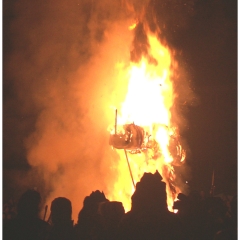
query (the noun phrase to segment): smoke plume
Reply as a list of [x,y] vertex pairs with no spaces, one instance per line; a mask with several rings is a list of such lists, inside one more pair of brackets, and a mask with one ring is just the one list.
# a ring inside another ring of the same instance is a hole
[[[11,40],[9,49],[5,51],[4,64],[4,74],[9,83],[5,86],[11,86],[15,103],[6,98],[4,108],[14,107],[29,125],[20,127],[26,131],[23,135],[27,161],[34,173],[25,176],[17,175],[21,180],[18,185],[26,185],[32,181],[44,192],[47,205],[56,197],[63,196],[68,198],[72,201],[73,209],[73,218],[77,220],[77,215],[82,206],[83,199],[93,191],[98,189],[107,195],[114,187],[114,182],[117,177],[116,163],[119,157],[111,151],[108,142],[108,126],[114,122],[114,112],[112,108],[115,103],[116,96],[124,99],[124,80],[118,74],[116,63],[127,63],[131,60],[138,61],[140,54],[148,52],[143,23],[148,25],[153,32],[157,32],[162,39],[168,25],[173,29],[180,18],[184,19],[180,28],[187,27],[187,23],[193,2],[188,1],[186,8],[183,2],[173,3],[169,7],[170,1],[108,1],[86,0],[54,1],[38,0],[34,1],[20,0],[5,6],[5,11],[12,14],[8,18],[8,27],[7,34]],[[181,104],[192,98],[191,91],[183,87],[189,84],[181,80],[181,84],[175,86],[186,90],[185,98],[180,100]],[[128,28],[134,19],[139,23],[135,31],[135,38]],[[174,7],[178,10],[173,19],[169,14]],[[16,126],[20,126],[23,121],[16,121]],[[179,116],[179,123],[185,122],[183,118]],[[179,73],[180,77],[184,77],[183,73]]]

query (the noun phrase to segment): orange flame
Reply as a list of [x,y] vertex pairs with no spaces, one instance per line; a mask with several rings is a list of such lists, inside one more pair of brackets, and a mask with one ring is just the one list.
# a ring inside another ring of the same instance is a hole
[[[148,55],[155,60],[150,62],[146,57],[142,57],[141,61],[138,63],[131,62],[127,72],[128,84],[128,88],[125,100],[118,111],[118,131],[124,124],[133,123],[142,127],[151,139],[155,141],[155,146],[140,153],[136,154],[128,154],[129,161],[131,166],[133,176],[135,183],[138,182],[145,172],[149,172],[153,173],[158,170],[167,186],[167,202],[169,210],[173,212],[172,205],[180,190],[174,183],[175,175],[173,166],[177,163],[183,163],[185,158],[185,153],[178,141],[177,127],[173,121],[171,111],[175,98],[173,86],[174,67],[176,63],[171,52],[167,47],[163,46],[159,40],[154,35],[148,35],[149,47]],[[128,171],[124,150],[116,150],[120,157],[117,168],[119,171],[119,177],[114,186],[115,190],[107,197],[114,199],[118,199],[123,202],[125,209],[129,210],[131,206],[130,198],[134,191],[134,187],[131,183],[130,175]],[[117,64],[118,69],[121,69],[122,64]]]

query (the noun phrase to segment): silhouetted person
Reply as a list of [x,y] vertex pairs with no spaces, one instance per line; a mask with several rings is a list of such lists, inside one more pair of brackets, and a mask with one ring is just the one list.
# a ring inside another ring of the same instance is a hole
[[237,231],[238,233],[237,227],[238,229],[237,219],[238,215],[237,204],[237,196],[234,196],[230,203],[231,209],[231,216],[230,220],[227,224],[225,228],[219,231],[215,234],[214,240],[236,240],[238,239],[237,235],[238,237]]
[[123,219],[120,225],[121,239],[125,239],[152,240],[162,239],[166,240],[185,239],[184,233],[182,231],[182,227],[178,218],[174,213],[169,212],[167,207],[166,184],[162,181],[162,177],[156,170],[156,174],[146,173],[145,172],[139,183],[137,183],[135,192],[132,196],[132,206],[131,211],[126,214]]
[[113,201],[111,202],[104,202],[99,204],[99,212],[102,217],[103,221],[104,233],[104,239],[107,240],[117,240],[117,239],[121,240],[120,236],[119,235],[119,225],[121,220],[124,215],[125,211],[123,206],[121,202]]
[[[226,239],[235,239],[229,236],[226,238],[219,238],[232,233],[231,223],[229,227],[229,218],[227,205],[225,203],[220,197],[210,197],[203,199],[199,191],[191,191],[188,197],[182,194],[178,194],[178,201],[174,203],[174,208],[179,209],[177,214],[181,220],[183,224],[189,239],[200,240]],[[237,228],[235,224],[235,231],[234,233],[236,237]]]
[[204,226],[206,221],[206,215],[204,207],[204,201],[199,191],[192,190],[188,196],[187,196],[181,193],[178,195],[178,199],[174,204],[173,208],[178,210],[177,214],[176,214],[180,219],[183,225],[183,229],[184,229],[186,234],[187,234],[188,239],[200,240],[201,239],[208,240],[204,238],[207,236],[206,235],[204,230]]
[[108,202],[109,200],[105,197],[104,193],[99,191],[98,189],[90,194],[90,196],[85,197],[83,204],[83,207],[79,213],[78,217],[78,221],[76,225],[75,226],[75,230],[79,239],[84,240],[89,240],[93,239],[95,240],[104,239],[104,226],[103,217],[99,214],[98,210],[99,208],[99,204],[104,202]]
[[224,202],[220,197],[208,197],[210,198],[206,198],[204,206],[205,210],[204,210],[206,215],[203,222],[204,223],[203,228],[204,229],[200,229],[204,234],[204,240],[212,240],[217,232],[221,231],[225,226],[227,218],[227,207]]
[[51,228],[49,234],[46,239],[49,240],[75,240],[76,238],[73,226],[72,213],[72,207],[71,202],[69,199],[62,197],[58,197],[53,200],[51,204],[51,211],[50,216]]
[[39,218],[40,205],[41,199],[39,192],[32,190],[27,190],[21,197],[18,203],[17,210],[17,214],[16,218],[11,220],[4,226],[3,233],[3,239],[6,240],[34,240],[32,239],[39,240],[44,239],[48,230],[49,224]]

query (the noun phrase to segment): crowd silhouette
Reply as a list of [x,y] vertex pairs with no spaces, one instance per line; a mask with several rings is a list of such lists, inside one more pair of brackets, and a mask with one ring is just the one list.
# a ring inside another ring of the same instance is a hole
[[49,220],[40,219],[39,215],[41,203],[41,197],[39,192],[35,190],[27,190],[21,197],[18,202],[17,207],[14,212],[12,200],[8,204],[3,206],[3,239],[6,240],[163,240],[233,240],[237,239],[237,195],[232,198],[227,204],[220,197],[204,196],[201,192],[193,191],[188,195],[180,194],[172,207],[178,211],[174,214],[168,210],[166,199],[166,185],[162,180],[161,176],[156,170],[155,174],[145,172],[141,179],[136,185],[136,189],[131,198],[132,202],[131,210],[125,213],[124,207],[121,202],[114,201],[110,201],[105,197],[104,193],[98,190],[94,191],[84,199],[83,206],[78,215],[78,219],[75,225],[72,219],[72,209],[71,200],[64,197],[57,197],[51,203]]

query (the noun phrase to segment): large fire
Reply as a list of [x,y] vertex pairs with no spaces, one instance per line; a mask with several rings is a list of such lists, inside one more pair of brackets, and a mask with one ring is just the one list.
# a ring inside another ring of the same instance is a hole
[[[20,97],[21,108],[19,114],[25,114],[20,122],[22,131],[26,126],[30,127],[24,134],[27,160],[32,169],[27,176],[14,176],[19,180],[16,185],[22,188],[37,187],[43,194],[44,204],[50,206],[52,200],[58,197],[66,197],[72,201],[74,222],[76,222],[86,196],[97,190],[103,191],[108,199],[123,202],[126,212],[131,208],[131,198],[136,184],[145,173],[159,171],[167,185],[168,204],[170,209],[179,191],[186,192],[178,174],[179,170],[183,176],[189,171],[187,167],[175,168],[185,162],[185,153],[182,149],[183,142],[179,135],[187,126],[187,122],[181,114],[185,104],[191,101],[193,95],[189,87],[188,74],[184,67],[185,62],[177,62],[175,52],[161,40],[167,32],[173,29],[168,25],[168,21],[176,23],[176,18],[171,16],[175,2],[169,4],[159,1],[131,1],[127,0],[111,1],[73,1],[69,3],[48,1],[36,8],[34,1],[24,1],[13,10],[17,17],[11,24],[11,30],[16,32],[13,51],[6,62],[6,72],[11,79],[16,79],[19,91],[15,97]],[[118,149],[109,144],[109,137],[115,133],[115,110],[117,109],[117,119],[116,135],[123,134],[126,128],[138,129],[142,138],[137,149]],[[22,26],[26,26],[26,34],[22,34]],[[23,43],[29,43],[26,48],[21,47]],[[26,9],[31,13],[26,16]],[[171,39],[171,34],[164,40]],[[25,119],[30,124],[24,125]],[[32,6],[26,7],[29,2]]]
[[[173,78],[177,67],[177,63],[171,50],[160,42],[157,37],[149,33],[148,36],[149,47],[147,57],[143,55],[138,63],[131,62],[127,70],[124,68],[125,76],[128,80],[128,89],[126,94],[125,101],[120,104],[121,107],[117,109],[117,115],[115,127],[111,127],[110,131],[112,136],[115,134],[115,136],[119,135],[124,136],[124,127],[132,125],[143,129],[143,146],[133,151],[129,151],[125,149],[115,149],[120,156],[120,160],[117,167],[119,171],[119,177],[114,186],[114,190],[109,197],[111,199],[118,199],[123,202],[125,210],[129,210],[131,206],[131,196],[134,190],[134,183],[138,182],[145,172],[149,172],[153,173],[157,170],[162,175],[163,179],[167,186],[167,203],[170,211],[172,210],[173,202],[176,198],[180,190],[174,183],[175,176],[174,169],[174,165],[178,165],[183,163],[185,159],[185,152],[182,148],[179,142],[178,128],[174,122],[171,113],[175,98]],[[120,63],[117,62],[118,70],[122,71]],[[128,169],[126,160],[129,161],[130,169]],[[132,173],[132,181],[130,176]]]

